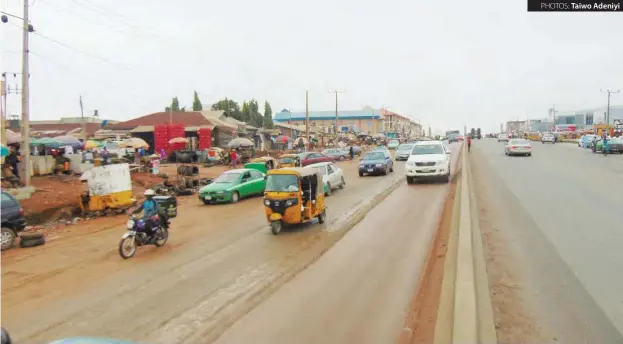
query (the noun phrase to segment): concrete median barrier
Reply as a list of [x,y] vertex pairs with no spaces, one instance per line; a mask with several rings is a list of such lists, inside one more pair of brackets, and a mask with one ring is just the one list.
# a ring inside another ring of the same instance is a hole
[[490,297],[480,230],[478,226],[477,213],[473,195],[470,188],[470,178],[468,153],[464,149],[461,158],[460,180],[453,210],[453,224],[449,238],[447,258],[445,264],[440,301],[435,330],[434,342],[438,344],[463,343],[493,343],[497,342]]

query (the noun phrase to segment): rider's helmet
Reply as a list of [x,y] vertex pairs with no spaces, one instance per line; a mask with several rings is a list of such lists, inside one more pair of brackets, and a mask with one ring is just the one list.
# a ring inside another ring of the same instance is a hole
[[150,199],[155,196],[155,191],[152,189],[147,189],[146,191],[145,189],[144,196],[148,199]]

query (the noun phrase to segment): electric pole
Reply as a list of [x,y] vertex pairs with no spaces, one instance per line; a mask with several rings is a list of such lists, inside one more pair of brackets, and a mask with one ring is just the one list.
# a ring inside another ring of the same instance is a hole
[[620,92],[620,90],[615,90],[615,91],[608,89],[603,90],[602,88],[601,92],[606,92],[607,94],[607,102],[606,121],[606,125],[610,126],[609,125],[610,113],[610,102],[611,94]]
[[83,142],[86,142],[87,138],[86,128],[86,124],[84,116],[82,97],[81,94],[79,99],[81,114],[81,121],[82,119],[81,127]]
[[330,92],[333,93],[335,93],[335,133],[337,136],[338,132],[338,122],[339,118],[338,109],[338,93],[343,93],[346,91],[340,90],[334,90]]
[[310,139],[309,132],[309,115],[308,96],[308,91],[306,90],[305,99],[306,105],[305,116],[306,120],[305,118],[306,135],[306,139],[308,140]]
[[2,80],[0,80],[0,109],[1,113],[0,124],[0,138],[2,146],[7,147],[6,132],[6,103],[5,98],[6,100],[6,75],[4,72],[2,75]]
[[[23,34],[22,79],[22,121],[21,125],[22,135],[22,143],[20,146],[20,150],[22,158],[22,163],[25,167],[23,173],[21,174],[23,183],[26,186],[30,186],[30,139],[29,100],[29,34],[30,30],[29,17],[29,1],[25,0],[24,3],[23,26],[22,24]],[[4,131],[1,135],[5,135]]]

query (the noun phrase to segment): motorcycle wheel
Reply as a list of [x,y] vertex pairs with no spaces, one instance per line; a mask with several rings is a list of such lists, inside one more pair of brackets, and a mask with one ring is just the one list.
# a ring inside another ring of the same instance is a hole
[[161,247],[165,245],[168,239],[168,230],[164,229],[160,229],[163,231],[162,238],[155,241],[155,246],[157,247]]
[[137,247],[136,242],[134,237],[128,237],[122,239],[119,244],[119,252],[120,256],[124,259],[128,259],[132,257],[133,257],[137,250]]
[[272,221],[271,224],[271,231],[274,235],[278,235],[281,232],[282,228],[283,225],[281,221]]

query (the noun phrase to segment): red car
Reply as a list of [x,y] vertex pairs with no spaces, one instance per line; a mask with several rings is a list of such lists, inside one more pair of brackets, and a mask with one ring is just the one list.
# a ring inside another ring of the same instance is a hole
[[306,166],[312,164],[322,162],[334,162],[334,158],[325,154],[318,152],[308,152],[304,153],[300,153],[300,159],[302,166]]

